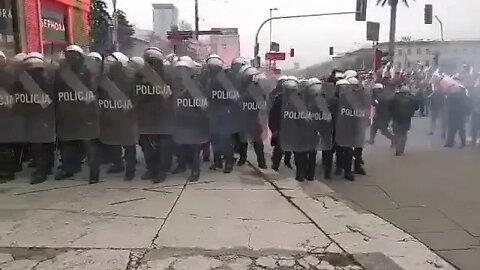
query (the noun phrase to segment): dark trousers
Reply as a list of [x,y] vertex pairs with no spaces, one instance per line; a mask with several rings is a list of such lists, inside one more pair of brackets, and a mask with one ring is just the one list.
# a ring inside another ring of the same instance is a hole
[[201,145],[199,144],[190,144],[188,145],[179,145],[177,146],[178,164],[179,168],[186,169],[188,163],[189,164],[190,164],[192,172],[199,172],[200,170],[200,155]]
[[[260,166],[264,166],[266,165],[265,158],[264,150],[264,146],[263,142],[253,142],[253,146],[255,153],[257,157],[257,161]],[[240,161],[241,161],[245,162],[247,159],[248,143],[240,143],[239,146]]]
[[374,120],[371,127],[370,132],[370,143],[374,143],[377,132],[380,130],[381,133],[391,141],[393,140],[393,136],[392,132],[388,129],[388,124],[386,125],[378,120]]
[[46,176],[51,173],[54,165],[55,155],[55,143],[36,143],[31,145],[32,154],[33,156],[34,162],[36,166],[36,173],[42,176]]
[[90,176],[94,178],[98,178],[99,172],[99,168],[100,148],[98,140],[78,140],[74,141],[64,141],[60,142],[61,149],[62,155],[62,165],[64,171],[74,174],[80,171],[83,158],[85,152],[86,154],[90,170]]
[[403,125],[395,123],[393,124],[393,128],[395,139],[395,143],[396,153],[398,154],[402,154],[404,153],[407,139],[408,131],[409,129]]
[[343,169],[344,175],[351,175],[352,173],[353,158],[354,152],[353,148],[349,147],[337,147],[336,150],[336,155],[337,169]]
[[21,170],[21,165],[23,161],[23,155],[25,147],[21,144],[9,143],[2,143],[0,146],[0,174],[13,174]]
[[162,173],[166,173],[170,171],[172,163],[173,142],[170,135],[140,135],[140,144],[144,153],[147,170],[155,174]]
[[315,151],[309,151],[307,152],[294,152],[295,161],[296,169],[296,179],[299,180],[307,179],[312,181],[315,177],[316,158],[317,152]]
[[[109,161],[115,165],[123,167],[125,160],[126,173],[134,173],[137,162],[136,157],[136,146],[134,145],[129,146],[111,145],[106,145],[104,148]],[[123,154],[122,152],[123,149]]]
[[210,149],[210,142],[206,142],[206,143],[201,144],[201,149],[202,157],[205,161],[206,160],[210,159],[210,154],[211,156]]
[[283,156],[284,159],[284,163],[286,164],[290,164],[292,152],[287,151],[283,151],[280,146],[274,146],[272,156],[272,168],[276,170],[277,169],[278,169]]
[[458,118],[454,119],[449,119],[448,126],[448,133],[446,146],[453,146],[455,142],[455,138],[457,133],[459,134],[462,147],[463,146],[465,146],[466,142],[465,118]]
[[363,148],[354,148],[353,153],[354,160],[354,164],[355,170],[357,170],[362,167],[363,161]]
[[214,154],[214,158],[216,163],[219,162],[221,163],[222,159],[225,160],[226,164],[231,165],[233,165],[234,161],[234,140],[232,134],[214,134],[211,138],[211,142]]
[[476,112],[472,114],[471,119],[471,130],[472,144],[476,144],[480,130],[480,113],[478,112]]
[[334,150],[325,150],[323,151],[322,152],[322,163],[324,167],[324,171],[326,175],[330,175],[332,170],[333,164],[333,158]]

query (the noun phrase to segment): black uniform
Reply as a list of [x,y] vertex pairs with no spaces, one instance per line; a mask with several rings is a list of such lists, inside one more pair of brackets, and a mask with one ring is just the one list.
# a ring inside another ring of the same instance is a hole
[[273,91],[280,93],[273,98],[273,103],[270,110],[269,115],[269,128],[271,132],[271,146],[273,146],[272,158],[272,169],[278,171],[280,164],[283,156],[285,166],[292,169],[291,160],[292,152],[288,151],[284,151],[281,147],[279,137],[281,125],[282,112],[283,96],[282,91],[280,86],[276,86],[278,87]]
[[455,142],[455,137],[458,132],[459,134],[461,143],[461,147],[464,147],[466,143],[466,133],[465,129],[466,121],[471,111],[471,104],[466,92],[466,89],[462,87],[457,87],[459,88],[455,89],[447,95],[447,104],[446,102],[448,113],[448,132],[447,141],[445,147],[453,147]]
[[419,103],[418,99],[409,92],[405,91],[401,91],[396,93],[392,101],[390,109],[391,114],[393,123],[392,124],[394,135],[395,141],[396,155],[402,155],[404,154],[408,131],[410,130],[411,126],[411,120],[414,115],[415,111],[419,109]]

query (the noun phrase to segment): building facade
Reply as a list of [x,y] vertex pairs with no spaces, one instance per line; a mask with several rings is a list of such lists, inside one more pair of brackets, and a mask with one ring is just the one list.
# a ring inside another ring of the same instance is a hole
[[178,15],[178,9],[172,4],[152,4],[153,10],[153,29],[156,36],[162,37],[166,37],[168,31],[170,31],[172,27],[178,27],[179,20]]
[[21,51],[25,44],[24,25],[19,18],[23,18],[23,1],[18,0],[0,0],[0,51],[4,52],[7,57],[10,57]]
[[210,30],[217,31],[221,31],[223,35],[210,35],[210,43],[211,53],[218,55],[224,60],[225,64],[229,66],[234,59],[240,56],[240,37],[238,33],[238,28],[213,28]]
[[[394,66],[398,68],[406,70],[414,68],[418,65],[429,66],[435,66],[435,56],[438,55],[438,66],[446,72],[457,72],[464,63],[476,67],[478,70],[480,67],[480,40],[460,40],[458,41],[419,41],[397,42],[395,47]],[[383,51],[388,51],[388,44],[383,43],[379,45],[379,49]]]

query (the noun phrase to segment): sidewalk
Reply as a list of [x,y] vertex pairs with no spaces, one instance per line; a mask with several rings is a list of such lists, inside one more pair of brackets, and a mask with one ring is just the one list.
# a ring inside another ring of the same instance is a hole
[[80,180],[50,181],[36,186],[30,186],[26,177],[0,186],[0,270],[25,269],[47,270],[61,269],[83,270],[166,269],[320,269],[342,270],[365,269],[454,269],[413,238],[372,214],[355,211],[333,197],[331,190],[319,182],[300,184],[291,179],[265,181],[262,176],[272,179],[273,173],[269,171],[260,174],[249,167],[238,168],[230,175],[208,172],[204,165],[201,181],[197,183],[185,183],[184,176],[172,176],[164,184],[156,185],[140,180],[124,182],[121,176],[111,177],[96,185],[88,185],[85,178]]

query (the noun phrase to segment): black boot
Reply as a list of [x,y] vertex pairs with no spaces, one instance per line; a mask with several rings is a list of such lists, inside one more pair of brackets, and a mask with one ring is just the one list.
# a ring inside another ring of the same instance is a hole
[[237,166],[241,167],[241,166],[245,165],[246,162],[246,158],[242,157],[241,156],[237,163]]
[[149,170],[148,170],[142,175],[141,179],[144,180],[152,180],[154,179],[156,175],[153,171]]
[[355,181],[355,176],[353,174],[349,173],[350,174],[345,174],[344,176],[344,180],[345,179],[349,181],[353,181],[351,182]]
[[74,174],[66,171],[60,170],[55,177],[55,180],[64,180],[68,178],[70,178],[74,176]]
[[335,170],[335,174],[336,176],[340,176],[342,174],[343,170],[341,167],[337,166]]
[[99,183],[100,172],[99,169],[90,169],[89,185],[90,184],[95,184]]
[[188,179],[189,182],[197,182],[199,180],[200,176],[200,171],[198,170],[192,170],[191,174]]
[[162,183],[166,180],[167,174],[163,172],[159,173],[153,180],[154,185],[155,184]]
[[37,171],[32,174],[30,184],[33,185],[42,183],[46,181],[47,179],[47,175],[41,173]]
[[331,170],[325,170],[324,173],[324,179],[328,180],[331,179],[332,175],[331,177]]
[[127,181],[132,181],[135,177],[135,170],[127,170],[124,176],[124,180]]
[[354,167],[355,167],[354,169],[354,173],[360,175],[366,175],[366,171],[365,170],[361,164],[360,162],[354,162],[356,163]]

